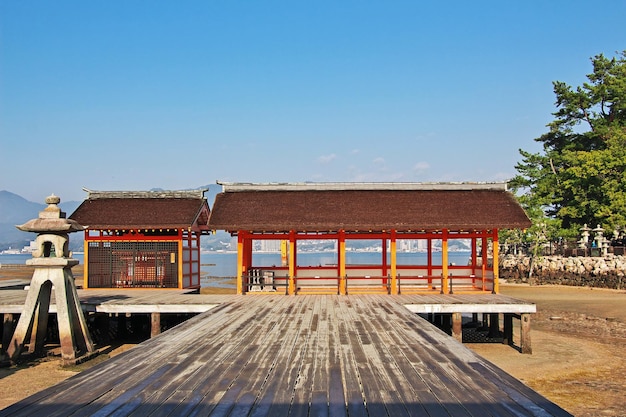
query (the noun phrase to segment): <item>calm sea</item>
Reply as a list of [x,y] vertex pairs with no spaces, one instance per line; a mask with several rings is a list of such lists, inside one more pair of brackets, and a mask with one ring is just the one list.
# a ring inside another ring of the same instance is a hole
[[[206,275],[218,277],[235,277],[237,269],[236,263],[237,257],[236,253],[228,252],[221,252],[217,253],[201,253],[201,269]],[[337,257],[335,253],[329,252],[299,252],[298,257],[298,266],[336,265]],[[362,265],[373,264],[382,264],[382,254],[378,252],[346,252],[347,264],[358,264]],[[281,264],[280,253],[254,253],[253,258],[253,264],[263,266],[274,266]],[[427,261],[427,253],[398,253],[397,260],[398,264],[414,264],[425,265]],[[17,255],[0,254],[0,264],[24,264],[32,255],[21,254]],[[458,265],[466,265],[470,257],[470,252],[459,252],[449,253],[449,262]],[[433,257],[433,263],[441,265],[441,253],[434,252]],[[84,259],[83,254],[74,254],[73,257],[83,263]]]

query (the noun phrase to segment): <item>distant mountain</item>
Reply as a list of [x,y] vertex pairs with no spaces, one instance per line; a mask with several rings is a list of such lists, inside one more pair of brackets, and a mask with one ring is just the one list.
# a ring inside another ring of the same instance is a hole
[[[46,207],[46,203],[37,203],[29,201],[18,195],[2,189],[0,192],[0,250],[10,247],[20,249],[37,236],[33,233],[27,233],[19,230],[14,226],[22,224],[33,218],[37,218],[40,212]],[[72,201],[62,202],[58,205],[69,216],[82,202]]]

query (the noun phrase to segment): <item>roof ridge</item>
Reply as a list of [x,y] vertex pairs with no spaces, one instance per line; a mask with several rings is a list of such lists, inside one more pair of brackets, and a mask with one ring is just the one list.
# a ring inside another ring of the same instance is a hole
[[263,191],[331,191],[335,190],[340,191],[349,191],[353,190],[368,191],[425,190],[498,190],[507,191],[507,182],[330,182],[320,183],[312,182],[290,183],[252,183],[218,182],[216,183],[222,186],[224,192]]
[[176,198],[183,198],[204,199],[204,193],[209,190],[205,189],[187,190],[170,190],[148,191],[101,191],[89,190],[84,188],[84,190],[88,192],[88,200],[103,199],[124,198],[128,199],[133,198],[153,198],[157,199]]

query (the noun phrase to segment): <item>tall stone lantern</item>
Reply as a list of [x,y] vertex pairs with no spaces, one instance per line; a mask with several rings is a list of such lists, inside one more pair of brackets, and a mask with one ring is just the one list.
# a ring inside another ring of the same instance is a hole
[[83,227],[74,220],[66,219],[66,214],[58,208],[59,197],[51,195],[44,201],[49,205],[39,213],[39,217],[16,227],[21,231],[38,233],[32,259],[27,260],[26,264],[35,267],[24,308],[7,351],[11,360],[16,360],[27,344],[30,353],[41,349],[47,329],[48,316],[53,286],[57,310],[57,317],[62,358],[64,362],[72,362],[82,355],[93,352],[94,348],[79,301],[71,268],[80,262],[70,257],[69,248],[69,233],[83,231]]

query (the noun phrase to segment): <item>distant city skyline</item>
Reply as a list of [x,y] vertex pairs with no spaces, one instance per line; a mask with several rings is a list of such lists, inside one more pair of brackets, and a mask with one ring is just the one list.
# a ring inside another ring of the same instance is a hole
[[268,182],[338,182],[504,181],[514,176],[520,148],[537,153],[541,146],[532,140],[545,132],[555,110],[552,82],[558,80],[578,87],[592,70],[589,58],[600,53],[611,56],[624,49],[623,22],[626,2],[610,1],[598,6],[578,0],[566,2],[355,2],[209,2],[194,0],[187,2],[85,2],[61,1],[0,1],[0,188],[38,203],[53,192],[64,201],[85,199],[84,187],[95,190],[189,189],[221,181]]

